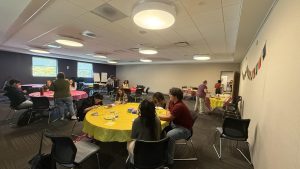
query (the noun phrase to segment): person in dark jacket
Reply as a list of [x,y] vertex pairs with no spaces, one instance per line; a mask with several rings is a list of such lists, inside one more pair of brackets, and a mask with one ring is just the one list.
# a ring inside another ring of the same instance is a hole
[[70,92],[70,85],[69,80],[65,79],[65,76],[63,72],[59,72],[57,75],[57,81],[56,79],[50,87],[50,90],[54,91],[54,94],[55,104],[59,109],[60,114],[61,116],[61,120],[64,120],[65,114],[65,106],[67,107],[69,115],[70,115],[72,120],[73,120],[77,119],[73,105],[73,99]]
[[78,116],[80,121],[82,121],[85,117],[86,113],[94,108],[98,108],[96,107],[103,105],[103,97],[100,93],[96,92],[92,96],[84,100],[81,107],[78,108],[77,115]]
[[5,88],[6,93],[5,94],[9,99],[11,103],[11,107],[18,109],[27,109],[31,107],[32,107],[33,103],[29,100],[26,99],[25,95],[21,89],[21,85],[20,81],[13,79],[9,81],[9,85],[6,87]]

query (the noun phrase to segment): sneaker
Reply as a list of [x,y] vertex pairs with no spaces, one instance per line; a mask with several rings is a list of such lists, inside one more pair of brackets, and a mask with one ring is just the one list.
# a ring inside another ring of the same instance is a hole
[[76,115],[72,115],[74,116],[71,116],[71,120],[77,120],[77,116]]
[[64,120],[64,117],[61,117],[60,120]]

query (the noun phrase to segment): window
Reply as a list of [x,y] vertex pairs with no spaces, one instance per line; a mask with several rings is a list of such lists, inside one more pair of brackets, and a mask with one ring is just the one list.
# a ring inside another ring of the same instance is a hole
[[77,76],[80,77],[89,78],[93,78],[93,65],[90,63],[86,63],[78,62],[77,67]]
[[32,75],[35,77],[56,77],[57,73],[57,60],[55,59],[46,58],[36,57],[32,57]]

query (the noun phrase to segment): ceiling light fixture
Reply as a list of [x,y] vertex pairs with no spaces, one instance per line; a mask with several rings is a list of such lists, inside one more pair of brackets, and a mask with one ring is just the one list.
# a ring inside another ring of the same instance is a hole
[[60,37],[59,39],[55,40],[57,43],[67,46],[76,47],[82,47],[84,46],[82,42],[80,40],[72,38],[66,37]]
[[93,57],[104,59],[107,58],[105,55],[101,54],[94,54]]
[[36,53],[44,54],[48,54],[51,52],[41,49],[29,49],[29,51]]
[[194,55],[193,58],[194,60],[203,61],[210,60],[211,59],[210,56],[206,55]]
[[148,62],[148,63],[153,61],[149,59],[140,59],[141,62]]
[[141,48],[139,48],[139,53],[144,54],[151,55],[159,53],[158,52],[155,48],[143,47]]
[[175,17],[176,13],[175,6],[164,2],[157,2],[145,1],[138,4],[138,5],[134,7],[132,14],[135,24],[145,29],[148,29],[157,30],[169,28],[171,26],[175,23]]
[[107,61],[107,63],[116,64],[118,62],[114,61]]

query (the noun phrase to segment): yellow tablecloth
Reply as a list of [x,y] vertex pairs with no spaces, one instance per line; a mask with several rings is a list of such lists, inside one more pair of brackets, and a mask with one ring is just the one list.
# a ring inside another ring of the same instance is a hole
[[225,102],[226,98],[209,98],[210,100],[210,105],[212,110],[217,107],[223,107],[224,103],[224,100]]
[[[91,110],[87,113],[83,122],[83,132],[87,133],[90,136],[97,140],[104,142],[114,142],[112,141],[122,142],[131,141],[131,134],[132,124],[134,120],[139,115],[135,114],[128,113],[128,108],[133,108],[137,110],[139,105],[138,103],[128,103],[114,106],[110,108],[105,107],[107,106],[102,106],[98,108]],[[112,113],[115,112],[119,115],[115,120],[107,120],[116,113]],[[156,111],[157,114],[165,114],[167,110],[161,109]],[[161,121],[162,127],[163,128],[169,124],[165,121]]]

